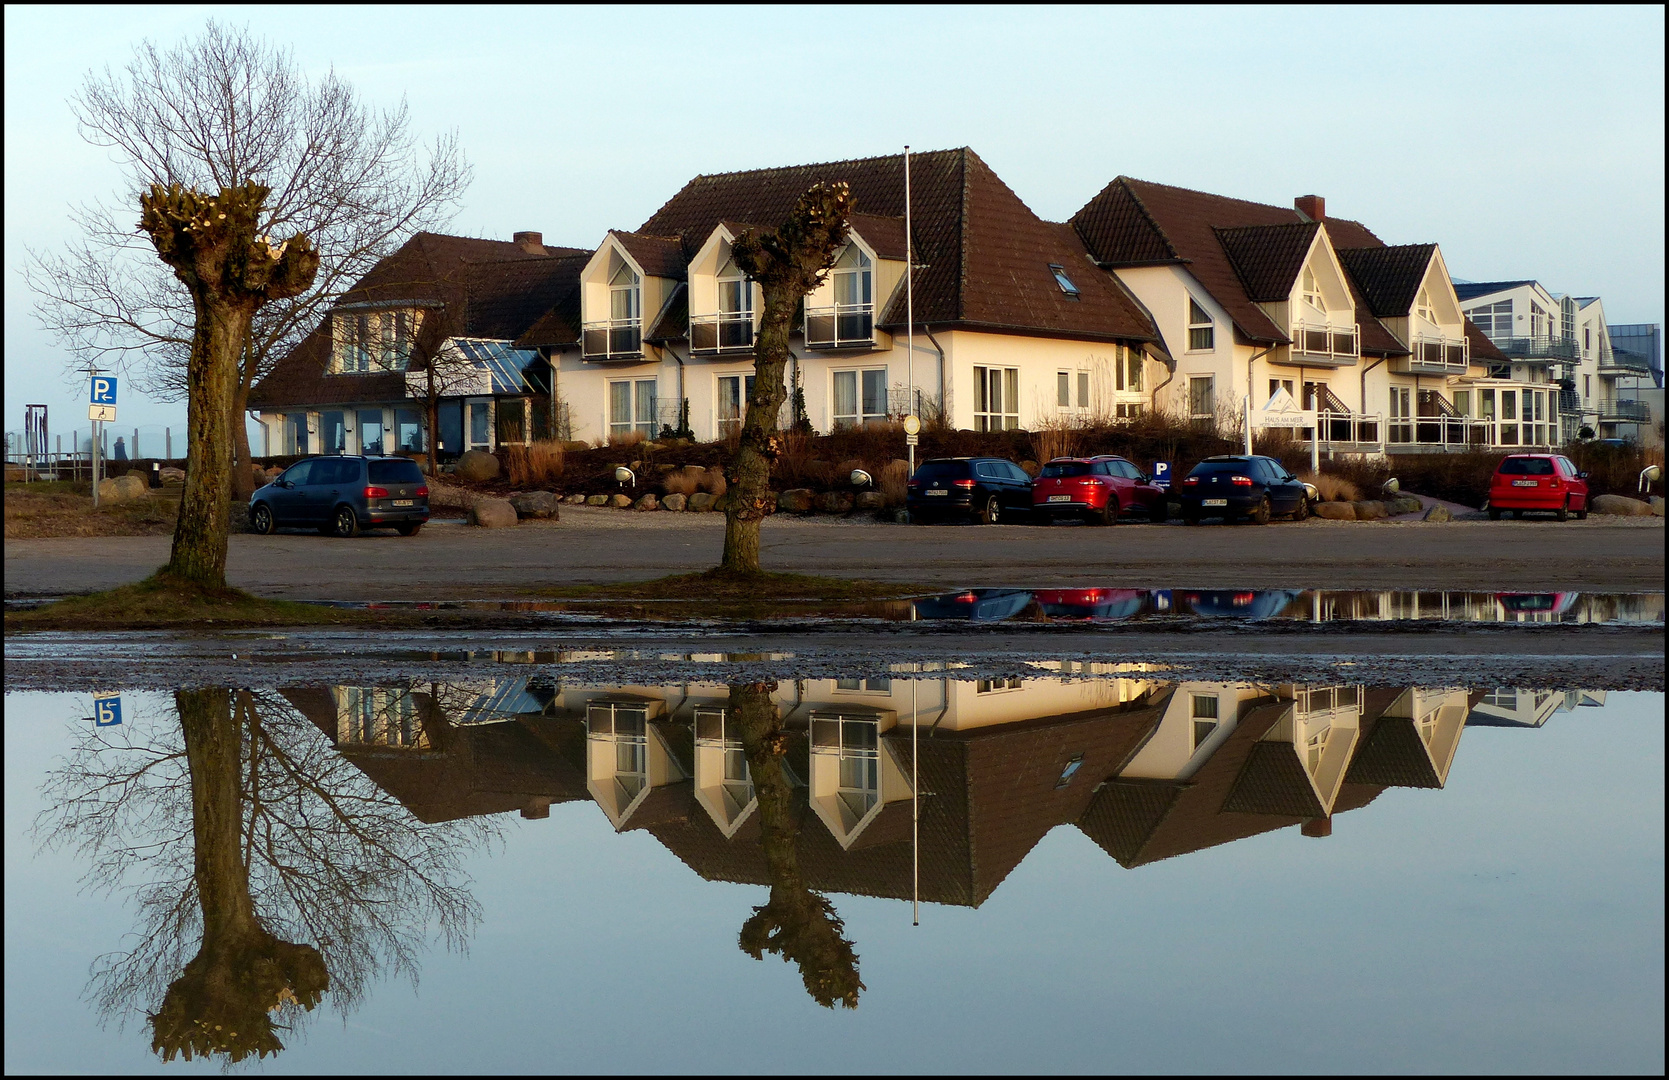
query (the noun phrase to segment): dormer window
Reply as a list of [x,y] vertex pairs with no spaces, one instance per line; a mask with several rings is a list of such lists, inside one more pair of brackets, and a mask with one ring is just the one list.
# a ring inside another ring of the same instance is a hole
[[834,307],[806,307],[806,345],[811,348],[839,348],[871,345],[873,341],[874,303],[873,261],[857,244],[849,242],[835,263],[832,275]]
[[1428,289],[1422,288],[1418,294],[1416,302],[1416,313],[1423,319],[1432,323],[1437,323],[1436,315]]
[[1190,297],[1189,308],[1188,351],[1209,351],[1214,349],[1214,323],[1211,317],[1196,300]]
[[338,313],[334,317],[337,326],[334,371],[341,374],[363,374],[405,370],[409,360],[414,332],[414,319],[412,313],[403,311]]
[[1049,268],[1062,291],[1069,298],[1075,300],[1081,299],[1079,290],[1066,273],[1062,266],[1055,264],[1049,264]]
[[619,322],[638,319],[641,311],[641,279],[624,260],[620,260],[619,265],[610,279],[610,321]]
[[1327,310],[1326,304],[1316,277],[1310,269],[1306,268],[1303,272],[1302,279],[1302,292],[1304,301],[1323,313]]
[[[642,278],[619,251],[610,249],[608,254],[606,286],[608,294],[608,319],[588,319],[582,326],[582,354],[585,359],[608,360],[619,358],[634,358],[642,355]],[[599,303],[601,299],[600,290],[586,301],[588,313],[591,305]]]

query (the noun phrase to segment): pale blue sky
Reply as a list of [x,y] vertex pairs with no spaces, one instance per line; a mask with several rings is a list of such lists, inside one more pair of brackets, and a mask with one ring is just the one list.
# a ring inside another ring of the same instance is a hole
[[[66,102],[90,68],[122,67],[143,37],[169,46],[213,16],[288,44],[311,72],[334,66],[373,104],[408,98],[418,132],[457,129],[477,175],[451,231],[507,239],[515,229],[542,230],[548,243],[593,247],[606,228],[639,226],[692,175],[968,144],[1042,217],[1063,220],[1119,174],[1283,205],[1305,192],[1325,195],[1329,214],[1362,220],[1389,243],[1438,241],[1458,278],[1537,278],[1555,290],[1603,296],[1610,322],[1664,322],[1664,13],[1662,8],[1307,9],[681,8],[382,8],[6,8],[5,12],[5,428],[19,430],[26,400],[51,404],[54,431],[86,426],[82,392],[58,378],[67,360],[36,326],[19,274],[25,246],[52,247],[67,237],[67,205],[120,190],[120,174],[104,152],[81,142]],[[168,423],[183,431],[184,407],[125,399],[119,428]]]

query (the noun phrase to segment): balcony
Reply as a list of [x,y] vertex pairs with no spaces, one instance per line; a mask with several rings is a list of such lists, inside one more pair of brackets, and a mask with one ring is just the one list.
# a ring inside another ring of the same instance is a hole
[[1634,375],[1644,377],[1651,375],[1650,363],[1646,357],[1626,350],[1616,349],[1609,355],[1602,355],[1598,362],[1598,369],[1601,374],[1610,375]]
[[699,316],[692,315],[690,319],[690,346],[692,354],[709,355],[752,351],[754,339],[753,315],[750,311]]
[[1497,348],[1510,359],[1521,360],[1536,360],[1573,363],[1581,361],[1580,351],[1574,340],[1544,336],[1491,339]]
[[1339,367],[1356,365],[1359,357],[1359,343],[1356,329],[1311,325],[1300,323],[1293,328],[1289,356],[1285,363],[1307,366],[1328,366]]
[[1645,423],[1651,421],[1651,411],[1649,405],[1645,402],[1633,400],[1621,399],[1600,402],[1599,411],[1600,420],[1610,422]]
[[582,358],[586,360],[606,361],[624,359],[635,359],[643,357],[641,323],[637,318],[628,318],[585,323],[582,327]]
[[1319,440],[1324,447],[1337,449],[1346,446],[1379,446],[1383,439],[1383,417],[1379,414],[1355,414],[1344,411],[1320,411],[1317,418]]
[[874,317],[873,304],[838,304],[829,307],[807,308],[805,314],[805,329],[806,347],[812,349],[838,349],[868,347],[874,345]]
[[1469,345],[1464,338],[1421,337],[1414,340],[1410,356],[1391,361],[1391,369],[1394,373],[1420,375],[1449,375],[1456,376],[1466,374],[1470,363]]

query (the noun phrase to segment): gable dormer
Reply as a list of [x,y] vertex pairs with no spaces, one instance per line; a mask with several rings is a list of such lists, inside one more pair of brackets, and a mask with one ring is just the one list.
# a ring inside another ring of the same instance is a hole
[[907,256],[902,219],[855,213],[849,222],[847,241],[822,283],[805,298],[805,336],[808,350],[869,349],[884,345],[875,324],[903,279]]
[[589,361],[637,360],[644,356],[645,321],[660,312],[682,281],[686,270],[681,245],[677,238],[610,231],[581,272],[582,359]]
[[1347,279],[1322,222],[1309,221],[1213,230],[1249,297],[1290,340],[1291,344],[1270,354],[1270,362],[1318,367],[1354,366],[1359,356],[1359,339],[1354,302]]
[[1369,305],[1372,313],[1409,351],[1407,355],[1391,358],[1391,371],[1403,374],[1464,375],[1470,366],[1470,347],[1466,336],[1464,316],[1439,248],[1434,244],[1348,248],[1337,253]]
[[688,275],[689,301],[689,338],[691,355],[708,356],[751,352],[758,323],[761,297],[759,287],[736,266],[732,254],[733,242],[749,227],[735,223],[721,222],[689,262]]

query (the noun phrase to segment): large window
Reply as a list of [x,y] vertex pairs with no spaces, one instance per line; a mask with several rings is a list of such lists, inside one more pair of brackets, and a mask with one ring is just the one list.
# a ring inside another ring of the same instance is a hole
[[322,442],[321,450],[325,453],[346,453],[346,414],[341,411],[326,411],[321,414]]
[[862,426],[870,422],[885,420],[887,416],[887,369],[879,368],[860,371],[838,371],[833,373],[833,398],[832,419],[835,429]]
[[1416,299],[1416,312],[1422,319],[1435,324],[1437,320],[1435,310],[1429,292],[1426,288],[1421,288]]
[[753,375],[734,374],[718,377],[717,423],[719,437],[724,438],[739,432],[745,415],[746,403],[752,393],[755,379]]
[[1542,338],[1549,335],[1549,317],[1548,312],[1535,302],[1531,300],[1530,307],[1531,320],[1530,318],[1531,334],[1532,338]]
[[835,262],[832,277],[833,307],[807,307],[805,315],[806,346],[813,348],[835,348],[870,345],[873,341],[874,289],[872,260],[854,243],[849,243]]
[[1188,347],[1189,351],[1208,351],[1214,349],[1214,323],[1210,316],[1197,301],[1190,297],[1189,302],[1189,310]]
[[1479,306],[1468,311],[1467,315],[1485,334],[1493,339],[1504,339],[1512,336],[1512,302],[1507,300],[1492,304]]
[[1303,297],[1306,303],[1322,312],[1327,310],[1325,300],[1314,273],[1307,266],[1302,273]]
[[835,264],[833,278],[836,305],[843,307],[867,306],[873,304],[873,275],[872,262],[864,252],[854,244],[849,244]]
[[411,312],[391,312],[377,313],[364,312],[339,314],[334,317],[337,325],[334,371],[343,375],[405,370],[411,353],[414,324]]
[[1126,347],[1120,350],[1122,354],[1122,363],[1115,359],[1115,381],[1117,391],[1138,393],[1143,390],[1143,365],[1145,354],[1143,349],[1132,347]]
[[491,449],[492,403],[488,401],[473,401],[468,404],[468,449]]
[[639,276],[623,259],[610,280],[610,317],[612,321],[635,320],[639,318],[641,306],[641,285]]
[[1391,442],[1408,443],[1413,441],[1412,411],[1412,392],[1410,388],[1392,386],[1389,390],[1389,438]]
[[656,435],[657,399],[657,380],[614,380],[608,383],[608,400],[609,404],[608,431],[611,437],[625,436],[634,431],[642,433],[646,439]]
[[1207,429],[1214,427],[1216,423],[1215,376],[1192,376],[1189,381],[1189,396],[1188,400],[1190,420],[1194,428]]
[[305,455],[309,453],[308,416],[305,412],[288,414],[284,418],[284,434],[282,452],[287,455]]
[[974,425],[976,431],[990,431],[1019,428],[1018,402],[1019,390],[1019,369],[975,366],[974,371]]
[[361,454],[376,456],[384,454],[383,413],[381,409],[358,410],[357,417]]
[[842,824],[848,830],[854,828],[880,801],[878,723],[871,719],[818,714],[811,715],[812,753],[838,755],[838,780],[835,794]]
[[1057,372],[1057,407],[1064,409],[1088,410],[1090,402],[1090,372],[1081,370],[1076,372],[1068,371]]
[[395,430],[398,450],[410,452],[420,452],[425,449],[423,424],[420,413],[414,410],[397,409]]

